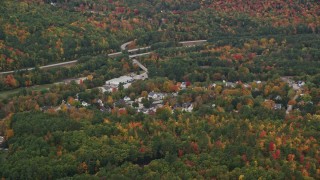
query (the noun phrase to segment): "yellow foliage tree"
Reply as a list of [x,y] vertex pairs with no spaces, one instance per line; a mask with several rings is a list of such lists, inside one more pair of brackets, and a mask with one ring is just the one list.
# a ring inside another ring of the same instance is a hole
[[91,81],[93,80],[93,75],[88,75],[87,78],[90,82]]
[[14,133],[13,129],[7,129],[6,134],[7,139],[8,139],[14,136]]
[[142,97],[147,97],[148,96],[148,92],[146,91],[142,91],[141,94]]
[[222,90],[222,87],[219,85],[217,85],[214,90],[215,93],[220,94]]
[[113,99],[112,96],[108,96],[107,101],[107,103],[112,104],[113,103]]

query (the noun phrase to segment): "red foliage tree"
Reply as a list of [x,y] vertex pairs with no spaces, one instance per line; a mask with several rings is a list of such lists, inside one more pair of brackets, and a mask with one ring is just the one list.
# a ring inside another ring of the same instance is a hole
[[247,160],[247,155],[245,154],[243,154],[241,158],[242,158],[242,160],[246,162]]
[[273,153],[272,154],[273,159],[279,159],[280,157],[280,155],[281,153],[279,149],[277,150]]
[[288,161],[294,161],[295,155],[293,154],[288,154],[288,158],[287,156]]
[[269,145],[269,151],[275,151],[276,150],[276,146],[274,142],[270,142]]
[[243,60],[243,55],[241,54],[235,54],[231,57],[234,57],[232,58],[238,61]]
[[263,130],[260,134],[259,136],[260,138],[264,138],[267,134],[266,131]]
[[304,161],[304,155],[302,153],[300,156],[300,163],[303,163]]
[[124,108],[120,108],[118,111],[118,115],[120,116],[121,115],[126,115],[127,114],[127,110]]
[[145,148],[142,146],[139,150],[139,152],[144,153],[145,152]]
[[199,148],[197,143],[195,142],[191,142],[191,146],[194,152],[197,154],[199,153]]
[[138,9],[134,9],[134,14],[137,15],[139,14],[139,10]]
[[8,86],[15,87],[17,86],[17,82],[13,75],[7,75],[5,79],[5,82]]
[[183,150],[179,149],[178,152],[178,157],[182,157],[183,155]]

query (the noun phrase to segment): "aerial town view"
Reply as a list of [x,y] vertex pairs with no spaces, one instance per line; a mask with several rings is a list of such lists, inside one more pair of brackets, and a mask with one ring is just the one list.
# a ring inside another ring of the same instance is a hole
[[320,0],[0,0],[0,180],[36,179],[123,180],[177,180],[181,179],[238,180],[283,180],[307,180],[320,179]]

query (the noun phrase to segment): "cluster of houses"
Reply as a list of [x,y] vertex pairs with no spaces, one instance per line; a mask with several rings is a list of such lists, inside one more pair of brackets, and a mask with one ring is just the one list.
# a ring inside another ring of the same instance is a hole
[[[95,105],[96,105],[98,109],[102,112],[111,112],[112,108],[117,107],[121,107],[120,109],[126,109],[123,107],[131,107],[137,111],[135,112],[141,112],[145,114],[147,114],[154,115],[158,108],[162,108],[164,105],[164,99],[167,97],[174,97],[178,96],[178,93],[168,93],[154,92],[150,92],[147,97],[140,97],[136,99],[132,100],[130,97],[126,96],[123,98],[113,103],[113,107],[111,107],[107,105],[100,99],[97,100]],[[178,109],[178,108],[186,112],[192,112],[193,108],[193,104],[189,102],[188,103],[178,104],[173,107],[172,106],[172,110]],[[56,112],[57,111],[61,110],[61,105],[65,105],[67,109],[71,108],[73,106],[67,102],[63,100],[60,106],[56,108],[45,106],[41,108],[42,111],[46,111],[53,108]],[[73,100],[80,102],[81,107],[87,107],[92,105],[84,101],[80,101],[77,97]],[[146,101],[151,102],[147,105],[149,106],[144,105],[145,100]]]
[[[270,99],[265,99],[265,102],[271,102],[269,103],[273,104],[273,109],[276,110],[280,110],[284,107],[283,106],[281,103],[277,103],[277,102],[282,101],[282,97],[278,95],[277,96]],[[237,85],[241,85],[245,88],[251,88],[251,85],[246,83],[243,83],[239,81],[235,82],[229,82],[223,81],[223,85],[228,88],[236,88]],[[265,83],[259,80],[258,80],[253,82],[257,83],[255,84],[260,84]],[[301,81],[299,87],[303,86],[304,84],[305,83]],[[214,87],[217,85],[215,83],[211,85]],[[255,91],[258,90],[257,88],[253,90]]]
[[[140,97],[136,99],[132,99],[127,96],[113,103],[112,107],[110,107],[104,103],[101,99],[98,99],[96,105],[100,111],[105,112],[111,112],[112,108],[117,107],[121,107],[120,110],[124,107],[131,107],[137,111],[137,112],[141,112],[145,114],[154,114],[158,108],[162,108],[164,105],[164,100],[167,96],[173,98],[178,96],[178,93],[169,93],[155,92],[153,91],[148,93],[147,97]],[[135,73],[130,75],[123,76],[107,81],[103,87],[99,87],[102,92],[113,92],[117,91],[120,85],[122,84],[124,88],[128,88],[131,84],[133,82],[137,79]],[[172,107],[171,106],[172,110],[179,109],[185,112],[192,112],[194,107],[191,102],[185,102],[187,103],[177,104]],[[223,81],[223,85],[228,88],[235,88],[239,84],[243,85],[246,88],[250,88],[250,85],[245,83],[239,82],[229,82]],[[76,96],[75,101],[79,101],[82,107],[87,107],[91,105],[87,102],[78,100],[78,96]],[[180,85],[180,91],[185,89],[191,84],[188,82],[182,82]],[[282,108],[282,104],[274,103],[274,109],[278,110]],[[67,109],[71,107],[71,105],[65,102],[62,103],[67,105]],[[280,96],[274,100],[282,100]],[[214,83],[210,86],[214,87],[217,85]],[[257,84],[263,83],[260,81],[256,81]],[[56,110],[60,110],[58,107]],[[148,101],[148,103],[145,102]]]
[[[117,101],[113,103],[113,107],[126,107],[128,106],[134,108],[137,112],[141,112],[145,114],[154,114],[158,108],[162,108],[164,105],[164,99],[167,97],[177,97],[179,93],[169,93],[155,92],[153,91],[148,93],[147,97],[140,97],[136,99],[132,99],[126,95],[124,98]],[[147,72],[139,75],[133,74],[128,75],[117,78],[107,81],[104,86],[98,88],[103,92],[113,92],[117,91],[120,85],[122,84],[124,89],[130,87],[131,83],[138,79],[144,80],[144,79],[148,78]],[[193,109],[193,103],[184,103],[182,104],[178,104],[171,108],[173,110],[179,108],[183,111],[187,112],[191,112]],[[106,112],[110,112],[112,107],[109,107],[106,105],[99,98],[98,103],[99,111]],[[180,90],[186,89],[190,83],[186,82],[182,82],[180,86]],[[148,106],[144,105],[146,101],[149,101]],[[82,101],[82,106],[87,107],[83,103]]]
[[[236,88],[237,85],[241,85],[246,88],[251,88],[251,85],[247,83],[243,83],[240,81],[232,82],[228,82],[224,80],[223,79],[223,83],[225,87],[232,88]],[[256,81],[253,81],[257,84],[261,84],[263,82],[259,80]],[[215,83],[214,86],[216,85]]]
[[295,82],[296,81],[292,80],[292,77],[289,77],[285,76],[280,78],[282,79],[282,80],[288,83],[289,86],[293,88],[293,89],[297,91],[298,90],[304,86],[305,84],[305,82],[300,80]]
[[[289,77],[282,77],[281,79],[286,82],[287,82],[290,87],[294,90],[297,91],[301,89],[305,84],[305,82],[303,81],[294,81]],[[279,103],[284,99],[279,95],[276,96],[270,99],[265,99],[265,102],[269,101],[270,102],[273,104],[273,109],[276,110],[280,110],[283,108],[283,104]],[[250,85],[245,83],[243,84],[240,82],[232,83],[234,82],[227,82],[223,81],[225,87],[234,88],[239,84],[242,84],[244,88],[248,88],[252,87]],[[292,105],[288,105],[287,112],[288,114],[288,109],[291,109],[292,111]],[[255,81],[255,83],[259,84],[264,83],[261,81]],[[306,102],[302,101],[297,104],[303,104]],[[305,94],[300,94],[300,98],[301,97]],[[312,103],[314,102],[310,101],[306,103]],[[213,84],[214,86],[217,84]],[[255,90],[257,90],[256,88]]]
[[[130,97],[126,96],[122,99],[121,99],[114,103],[114,107],[119,106],[128,106],[134,108],[137,112],[141,112],[145,114],[149,114],[151,115],[155,114],[158,108],[162,108],[164,105],[164,99],[167,97],[174,97],[178,96],[178,93],[167,93],[155,92],[151,91],[153,92],[148,93],[147,97],[140,97],[136,99],[132,100]],[[192,112],[193,108],[193,104],[189,102],[190,103],[177,104],[173,107],[171,107],[173,111],[174,110],[179,108],[183,111],[188,112]],[[145,104],[146,100],[148,103],[148,105]],[[102,109],[99,110],[103,111]]]
[[[169,93],[155,92],[153,91],[148,93],[147,97],[140,97],[135,99],[131,99],[131,98],[127,96],[114,102],[112,106],[105,104],[102,99],[98,99],[94,105],[102,112],[111,112],[112,108],[117,107],[121,107],[120,110],[126,107],[130,107],[136,110],[136,112],[141,112],[145,114],[151,114],[149,115],[155,114],[158,108],[162,108],[164,106],[164,102],[165,98],[169,97],[173,98],[178,96],[177,92],[173,93]],[[121,77],[107,81],[105,86],[102,87],[106,88],[101,92],[113,92],[119,88],[120,83],[124,83],[124,86],[129,86],[135,79],[130,76],[121,76]],[[193,104],[190,102],[178,104],[172,107],[172,110],[179,109],[186,112],[192,112],[193,108]],[[68,110],[73,106],[64,100],[63,99],[61,105],[58,107],[45,106],[41,107],[41,111],[46,111],[50,109],[57,111],[61,110],[62,106],[65,106]],[[84,101],[80,100],[78,94],[77,94],[74,100],[78,105],[84,107],[88,107],[92,105]],[[186,89],[188,83],[184,82],[180,84],[180,89]]]
[[[48,106],[44,106],[40,107],[40,110],[45,112],[46,111],[50,110],[51,109],[55,110],[53,111],[57,111],[61,110],[61,108],[64,104],[66,108],[69,109],[73,106],[72,105],[64,100],[63,99],[61,103],[58,107]],[[74,100],[76,103],[77,101],[79,105],[83,107],[87,107],[91,105],[91,104],[88,103],[84,101],[80,101],[78,95],[79,94],[76,94],[76,98]]]
[[[113,107],[108,107],[110,106],[104,104],[102,100],[98,99],[96,105],[102,112],[110,112],[112,108],[117,107],[131,107],[137,111],[146,114],[154,114],[158,108],[162,108],[164,105],[164,99],[167,97],[175,98],[174,97],[178,96],[178,93],[171,93],[153,92],[153,91],[148,93],[147,97],[140,97],[136,99],[132,99],[127,96],[113,103]],[[133,74],[126,75],[106,81],[104,86],[98,88],[103,92],[114,92],[118,90],[121,85],[124,89],[130,87],[131,83],[138,79],[144,79],[148,78],[147,72],[139,75]],[[273,110],[281,110],[284,104],[278,103],[282,101],[282,97],[278,95],[278,96],[267,99],[264,101],[270,101],[271,104],[273,104]],[[181,104],[177,104],[172,107],[171,106],[172,110],[179,109],[186,112],[193,112],[193,103],[189,102]],[[235,88],[239,85],[245,88],[251,88],[251,85],[240,81],[234,82],[229,82],[223,81],[222,85],[227,88]],[[293,82],[289,81],[289,85],[295,89],[294,87],[301,88],[305,84],[303,81]],[[75,100],[79,102],[78,104],[85,108],[91,105],[87,102],[78,100],[78,95]],[[182,82],[180,85],[180,90],[186,89],[190,84],[189,82]],[[62,102],[70,109],[71,105],[65,102]],[[264,83],[261,81],[253,81],[257,84]],[[213,83],[210,87],[214,87],[218,84]],[[80,78],[77,82],[79,82],[84,79]],[[60,110],[59,106],[56,110]]]

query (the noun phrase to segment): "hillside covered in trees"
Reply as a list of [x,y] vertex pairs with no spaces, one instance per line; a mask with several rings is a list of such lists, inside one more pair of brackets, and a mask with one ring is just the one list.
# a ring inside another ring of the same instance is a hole
[[[125,1],[111,0],[1,0],[0,5],[0,177],[4,179],[242,179],[320,179],[320,3],[316,0],[277,0],[273,1],[225,0],[177,0],[129,0]],[[44,68],[41,66],[75,61],[68,65]]]

